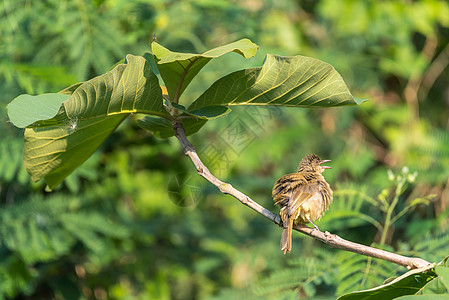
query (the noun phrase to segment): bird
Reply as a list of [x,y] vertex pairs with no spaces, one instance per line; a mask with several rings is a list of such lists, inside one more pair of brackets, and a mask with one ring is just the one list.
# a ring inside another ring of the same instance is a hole
[[311,223],[315,229],[320,230],[313,222],[320,219],[331,203],[333,198],[333,192],[330,186],[326,181],[322,174],[326,170],[332,167],[321,165],[331,160],[322,160],[315,154],[310,154],[303,158],[299,164],[297,172],[285,175],[278,179],[275,183],[272,191],[273,201],[281,207],[280,213],[283,229],[280,246],[284,254],[291,252],[292,234],[292,229],[294,224],[304,224]]

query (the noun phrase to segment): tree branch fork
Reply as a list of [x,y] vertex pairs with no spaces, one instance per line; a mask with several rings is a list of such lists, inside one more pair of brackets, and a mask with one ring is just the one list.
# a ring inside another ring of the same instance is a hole
[[[333,248],[344,250],[371,257],[380,259],[403,266],[410,270],[418,268],[423,268],[429,265],[430,263],[420,258],[403,256],[398,254],[356,243],[346,240],[334,234],[327,232],[323,232],[305,225],[294,225],[295,230],[314,238]],[[208,181],[219,189],[221,193],[231,195],[245,205],[249,207],[281,227],[281,217],[277,214],[273,213],[256,202],[249,197],[233,187],[231,184],[224,182],[215,177],[203,163],[199,157],[195,149],[188,140],[183,126],[180,121],[173,121],[174,132],[182,147],[184,154],[190,158],[199,174]]]

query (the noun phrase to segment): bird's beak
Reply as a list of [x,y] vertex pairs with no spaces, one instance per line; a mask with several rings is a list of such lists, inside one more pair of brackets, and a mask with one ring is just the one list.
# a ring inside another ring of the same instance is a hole
[[[327,162],[330,162],[332,160],[322,160],[320,163],[320,165]],[[333,167],[325,166],[321,166],[322,169],[330,169]]]

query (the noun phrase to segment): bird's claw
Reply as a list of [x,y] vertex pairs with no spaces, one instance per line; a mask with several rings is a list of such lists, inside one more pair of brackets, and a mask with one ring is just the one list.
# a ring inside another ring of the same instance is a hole
[[320,230],[317,225],[313,223],[310,219],[308,219],[309,223],[311,223],[314,227],[313,229],[312,227],[312,232],[315,230],[320,231]]

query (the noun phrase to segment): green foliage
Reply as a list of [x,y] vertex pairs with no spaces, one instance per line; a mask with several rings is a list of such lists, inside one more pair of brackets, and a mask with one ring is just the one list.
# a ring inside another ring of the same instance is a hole
[[[62,180],[91,155],[129,114],[135,112],[165,115],[162,103],[162,94],[155,75],[150,71],[150,67],[143,58],[129,55],[127,64],[120,64],[113,70],[80,85],[67,100],[63,102],[58,112],[53,116],[47,112],[47,118],[29,125],[25,132],[25,139],[24,152],[25,164],[34,181],[45,178],[50,188],[56,187]],[[8,105],[8,115],[19,115],[21,108],[15,105]],[[32,122],[39,116],[35,113]],[[33,102],[32,97],[27,97],[29,101]],[[44,101],[53,102],[52,98]],[[128,99],[127,104],[121,99]],[[14,104],[22,98],[17,98]]]
[[185,53],[172,52],[155,42],[152,43],[152,49],[154,58],[158,65],[157,68],[167,88],[168,95],[175,103],[179,103],[179,98],[191,81],[208,62],[213,59],[221,56],[230,52],[234,52],[239,54],[246,58],[254,57],[258,48],[259,47],[248,39],[243,39],[233,43],[212,49],[200,55]]
[[[337,295],[341,295],[348,292],[362,289],[368,287],[375,286],[383,282],[387,278],[391,277],[392,274],[397,274],[397,267],[388,262],[375,260],[371,258],[358,255],[351,253],[343,253],[345,252],[337,254],[337,261],[340,262],[338,266],[338,270],[336,273],[336,282],[339,282],[336,292]],[[384,250],[390,251],[394,250],[390,247],[384,247]],[[373,244],[373,247],[382,248],[377,245]]]
[[[434,295],[437,294],[446,294],[449,292],[447,280],[447,276],[449,275],[449,268],[443,264],[446,259],[438,265],[432,264],[423,268],[412,270],[395,279],[388,280],[388,282],[381,286],[367,290],[358,292],[353,292],[340,297],[337,299],[380,299],[378,298],[387,299],[443,299],[447,298],[447,295]],[[435,282],[439,288],[435,289]],[[402,296],[404,295],[415,295],[413,296]]]
[[23,146],[22,142],[16,139],[6,140],[8,139],[0,139],[0,153],[1,157],[9,159],[0,159],[0,182],[10,182],[17,181],[19,184],[24,185],[29,182],[29,177],[23,165],[23,160],[20,154]]
[[338,298],[343,300],[348,299],[387,299],[394,299],[403,295],[412,295],[417,293],[428,283],[436,278],[437,274],[435,273],[434,266],[430,266],[425,268],[410,271],[386,284],[369,290],[349,293]]
[[26,64],[13,63],[4,61],[0,67],[0,75],[6,82],[10,83],[15,82],[28,94],[45,93],[54,86],[63,86],[71,84],[76,79],[74,75],[68,73],[63,67],[54,66],[45,66]]
[[338,72],[329,64],[312,58],[300,56],[290,57],[285,57],[274,55],[268,55],[262,67],[239,71],[233,73],[217,81],[196,100],[188,109],[195,109],[209,105],[274,105],[296,107],[328,107],[360,104],[364,100],[358,101],[352,96]]
[[333,281],[334,272],[337,266],[337,261],[332,259],[333,251],[317,249],[314,253],[313,258],[305,260],[303,258],[289,259],[287,263],[287,267],[271,273],[269,277],[262,279],[254,289],[256,295],[265,298],[274,298],[278,295],[284,293],[289,289],[293,289],[302,293],[309,297],[316,296],[317,290],[322,285],[330,285]]
[[20,292],[32,292],[34,284],[38,283],[42,277],[51,276],[58,276],[51,269],[43,268],[36,269],[31,266],[38,264],[49,264],[70,254],[78,243],[84,246],[86,250],[96,256],[101,256],[107,253],[112,241],[130,238],[130,229],[126,226],[110,219],[105,214],[91,210],[93,202],[72,197],[68,198],[63,196],[56,195],[44,200],[42,197],[35,197],[17,204],[4,207],[0,213],[0,248],[4,258],[0,266],[2,277],[2,287],[0,291],[0,297],[12,297]]
[[[192,118],[192,125],[187,127],[189,133],[205,124],[196,119],[214,119],[231,111],[225,106],[236,105],[274,105],[300,107],[328,107],[361,104],[350,93],[340,75],[329,65],[318,60],[300,56],[288,57],[268,55],[263,67],[234,73],[219,80],[192,104],[187,111],[179,102],[179,97],[191,81],[210,60],[231,52],[236,52],[247,58],[254,56],[258,46],[246,39],[212,49],[200,55],[175,53],[153,42],[153,58],[157,65],[157,72],[144,57],[128,55],[124,64],[117,64],[113,70],[86,82],[75,84],[58,94],[47,94],[36,96],[22,95],[14,99],[8,106],[8,114],[12,123],[21,128],[26,127],[25,134],[24,157],[26,169],[31,175],[33,182],[45,178],[49,188],[53,189],[90,156],[130,113],[138,113],[155,115],[173,122]],[[169,123],[151,118],[140,121],[144,128],[156,131],[159,137],[168,137],[172,132],[167,128]],[[164,100],[157,76],[153,72],[160,73],[167,88],[168,95],[164,94]],[[43,108],[28,110],[30,106]]]
[[449,234],[446,232],[445,232],[434,235],[427,234],[425,238],[417,241],[413,246],[412,254],[417,255],[421,255],[425,259],[429,261],[438,261],[442,257],[447,256],[447,245],[449,241]]
[[[338,4],[332,1],[326,0],[320,2],[317,6],[320,15],[329,23],[327,35],[318,37],[317,42],[323,45],[330,42],[324,39],[328,36],[332,37],[331,43],[342,43],[344,48],[351,52],[358,47],[360,51],[355,51],[355,56],[351,56],[352,65],[356,66],[360,59],[364,59],[362,64],[355,68],[352,80],[369,87],[378,84],[374,75],[375,68],[383,74],[393,74],[401,80],[406,80],[411,77],[418,76],[424,73],[429,63],[428,53],[422,50],[422,40],[418,43],[414,35],[431,38],[433,34],[441,34],[440,28],[449,26],[449,19],[447,14],[449,10],[446,4],[439,1],[419,1],[409,5],[403,2],[397,1],[378,3],[371,1],[365,1],[361,3],[352,3],[348,1]],[[339,62],[336,67],[349,68],[343,66],[349,58],[343,58],[346,53],[332,54],[329,49],[322,47],[323,55],[329,55],[335,57]],[[362,55],[367,52],[370,55]],[[411,60],[415,64],[410,64]]]
[[[430,282],[440,280],[435,272],[435,266],[431,264],[428,268],[411,271],[402,275],[393,281],[390,278],[401,275],[402,269],[388,262],[349,252],[323,250],[319,248],[315,249],[317,242],[315,242],[310,253],[305,248],[297,250],[301,255],[297,258],[288,258],[285,266],[276,265],[268,276],[262,276],[258,283],[247,288],[231,292],[227,290],[217,298],[229,296],[255,298],[274,299],[283,294],[288,300],[291,294],[315,297],[318,290],[327,290],[329,294],[335,288],[335,295],[342,295],[340,299],[359,299],[363,294],[373,298],[380,297],[387,299],[392,299],[399,296],[420,293],[440,294],[445,291],[431,288]],[[403,168],[396,176],[390,170],[388,174],[391,184],[390,188],[382,190],[377,198],[373,198],[363,192],[364,188],[349,188],[335,191],[334,202],[319,224],[320,228],[324,227],[328,230],[337,231],[359,232],[366,235],[367,225],[375,229],[380,237],[378,245],[370,240],[371,246],[393,252],[394,248],[390,245],[385,244],[387,233],[393,231],[396,222],[417,207],[428,204],[429,199],[409,199],[400,211],[398,207],[398,200],[402,198],[407,186],[415,182],[417,174],[409,172],[407,168]],[[447,254],[447,234],[421,241],[415,245],[407,245],[417,249],[411,253],[433,262]],[[359,292],[350,291],[367,289],[378,285],[378,287]],[[410,255],[410,252],[404,253],[400,254]],[[389,242],[395,239],[390,237]],[[363,213],[369,211],[370,215]]]
[[[201,158],[216,176],[232,184],[275,213],[269,193],[273,182],[282,175],[294,171],[299,159],[310,152],[331,160],[333,169],[324,174],[334,190],[334,202],[318,226],[350,240],[437,262],[447,255],[449,211],[447,207],[449,166],[447,122],[449,115],[447,105],[448,3],[436,0],[407,2],[395,1],[301,1],[285,0],[227,1],[205,0],[179,1],[80,0],[74,1],[17,1],[0,2],[0,212],[7,212],[32,200],[59,206],[57,198],[75,205],[59,212],[71,215],[76,228],[53,221],[51,229],[59,233],[53,242],[45,227],[30,230],[36,217],[0,219],[0,225],[30,239],[42,255],[31,264],[25,262],[21,253],[28,253],[24,247],[10,250],[2,243],[0,250],[0,298],[17,299],[209,299],[253,298],[292,299],[304,298],[335,299],[336,290],[342,291],[352,283],[353,289],[368,289],[381,285],[386,278],[402,275],[405,271],[388,264],[337,251],[295,233],[293,251],[289,256],[283,256],[278,247],[281,230],[230,198],[221,195],[198,176],[174,139],[163,140],[129,122],[151,118],[130,115],[90,158],[65,179],[51,195],[44,192],[44,183],[31,183],[22,162],[23,132],[8,124],[5,107],[9,101],[21,94],[55,93],[75,82],[81,82],[61,92],[70,96],[84,81],[106,72],[129,52],[138,55],[146,52],[155,33],[158,43],[182,53],[199,53],[247,37],[262,47],[252,60],[244,60],[233,54],[223,56],[205,65],[185,90],[176,108],[181,113],[191,117],[189,106],[218,79],[240,69],[260,68],[267,52],[289,56],[301,54],[328,62],[339,72],[353,93],[372,100],[356,107],[308,110],[267,106],[232,106],[232,112],[211,122],[199,118],[183,119],[184,126],[197,133],[189,137]],[[390,168],[399,177],[404,166],[419,174],[414,183],[408,182],[392,212],[383,247],[380,242],[388,209],[394,199],[397,181],[384,176]],[[420,295],[406,296],[436,299],[447,290],[438,277],[427,284]],[[97,218],[126,229],[129,235],[117,237],[97,229],[90,218]],[[58,255],[50,245],[62,243],[61,235],[72,241],[65,255]],[[172,135],[172,127],[158,117],[154,117],[161,134]],[[275,288],[282,285],[283,272],[293,278],[309,274],[286,288]],[[153,72],[161,78],[151,54],[143,55]],[[384,206],[376,195],[381,195],[389,204]],[[338,263],[341,258],[345,263],[339,271]],[[76,121],[63,123],[69,129]],[[222,114],[213,111],[206,118]],[[357,263],[358,268],[351,268],[351,260]]]
[[[123,38],[117,30],[117,24],[111,10],[102,19],[98,17],[95,5],[90,1],[64,2],[48,0],[29,3],[25,1],[4,2],[0,8],[1,13],[6,17],[10,26],[6,26],[8,22],[4,24],[6,36],[3,38],[12,42],[6,50],[19,55],[31,57],[35,62],[50,61],[59,63],[64,62],[74,65],[72,71],[80,80],[86,78],[91,68],[97,73],[101,73],[119,57],[123,55]],[[30,19],[36,21],[29,31],[28,24]],[[25,36],[31,37],[27,40],[21,38]],[[34,44],[43,40],[47,41],[44,43]],[[24,48],[19,49],[15,47],[20,45]],[[32,53],[33,49],[37,49],[36,53]],[[24,34],[18,36],[17,32]],[[14,40],[19,37],[19,41]]]

